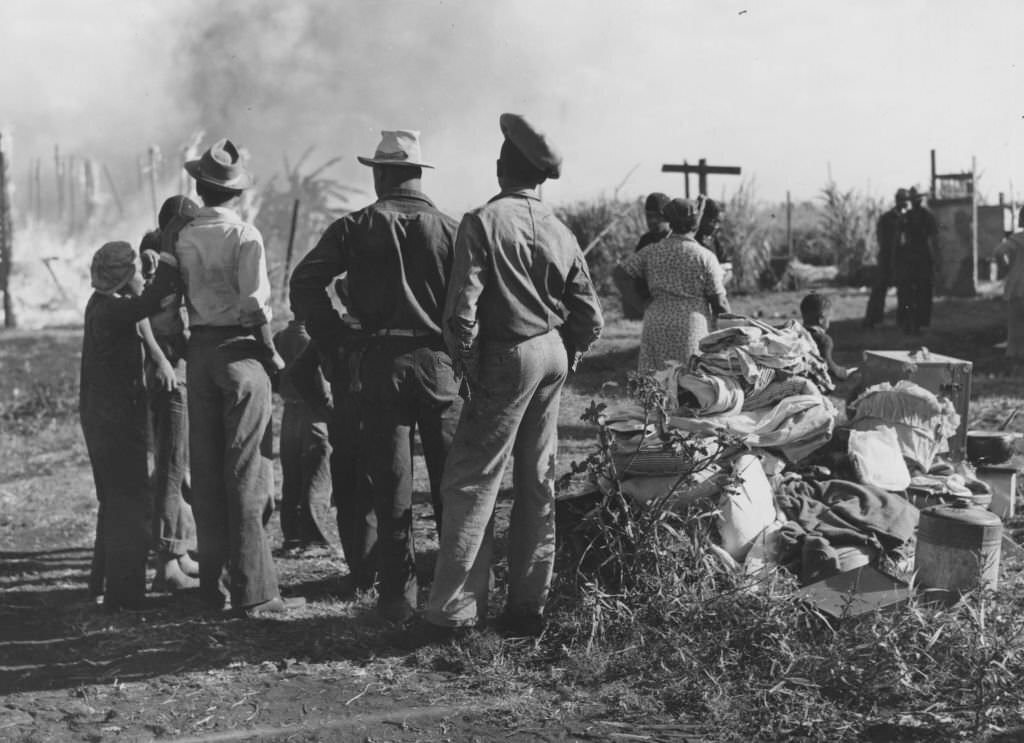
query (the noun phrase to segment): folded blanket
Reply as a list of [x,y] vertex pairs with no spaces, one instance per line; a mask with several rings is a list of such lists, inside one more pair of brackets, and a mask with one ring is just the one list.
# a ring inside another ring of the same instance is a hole
[[826,576],[837,571],[842,564],[841,549],[851,546],[888,551],[898,558],[907,551],[916,531],[919,515],[918,509],[898,495],[876,488],[842,480],[818,482],[793,478],[776,489],[775,504],[787,520],[780,532],[784,562],[806,582]]

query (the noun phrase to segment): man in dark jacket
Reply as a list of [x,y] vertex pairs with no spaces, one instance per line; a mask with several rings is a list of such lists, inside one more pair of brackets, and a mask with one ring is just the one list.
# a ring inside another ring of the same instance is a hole
[[[378,201],[333,223],[291,275],[291,300],[297,311],[306,315],[309,334],[328,358],[332,358],[336,409],[344,415],[345,405],[338,405],[337,390],[344,387],[360,420],[358,464],[365,470],[356,481],[334,482],[340,522],[354,520],[343,536],[343,549],[358,587],[368,587],[377,571],[380,615],[400,622],[415,612],[417,589],[412,528],[412,434],[418,429],[430,479],[436,520],[441,521],[440,485],[442,469],[461,409],[458,386],[442,336],[442,318],[457,223],[437,209],[421,188],[422,163],[418,131],[384,131],[374,157],[357,159],[372,169]],[[324,288],[342,273],[347,274],[347,315],[343,318],[333,310]],[[369,528],[375,515],[376,530]]]
[[508,594],[504,623],[511,634],[539,634],[554,565],[554,480],[560,393],[567,376],[604,327],[601,310],[580,248],[572,233],[539,198],[537,185],[560,174],[561,160],[544,136],[519,115],[503,114],[499,122],[505,138],[496,168],[501,192],[482,207],[467,213],[459,226],[454,265],[444,313],[444,333],[456,363],[465,374],[470,396],[446,465],[442,490],[445,507],[437,566],[425,619],[442,628],[472,627],[486,618],[492,545],[492,518],[505,467],[512,461],[514,470],[514,502],[508,536]]
[[911,207],[907,215],[907,241],[898,257],[898,266],[894,268],[894,280],[897,284],[900,320],[900,325],[905,331],[913,333],[930,325],[934,286],[934,277],[938,255],[938,230],[936,217],[924,204],[925,194],[912,187],[908,192]]
[[879,217],[876,230],[878,246],[877,271],[863,322],[864,328],[871,328],[880,323],[884,318],[886,293],[894,280],[892,275],[894,254],[906,242],[907,232],[907,213],[909,205],[909,192],[903,188],[899,188],[896,193],[894,206]]

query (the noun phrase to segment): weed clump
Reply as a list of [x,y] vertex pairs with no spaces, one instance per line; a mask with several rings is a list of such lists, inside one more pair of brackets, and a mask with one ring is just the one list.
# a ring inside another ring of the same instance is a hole
[[[905,605],[860,617],[831,620],[797,596],[797,578],[784,571],[750,577],[716,557],[714,520],[717,504],[708,500],[680,509],[669,496],[638,507],[623,497],[614,461],[609,455],[610,433],[602,423],[602,406],[593,404],[583,417],[600,425],[597,452],[573,469],[610,482],[596,502],[560,534],[559,577],[550,606],[552,621],[548,642],[562,649],[563,682],[593,689],[622,716],[648,721],[653,716],[700,723],[703,739],[728,741],[771,740],[843,741],[881,735],[880,740],[923,735],[925,740],[961,738],[1024,723],[1024,700],[1018,687],[1024,672],[1024,614],[1020,595],[976,592],[951,607],[931,606],[914,599]],[[663,413],[652,382],[634,378],[630,386],[655,423]],[[680,445],[667,436],[665,446]]]

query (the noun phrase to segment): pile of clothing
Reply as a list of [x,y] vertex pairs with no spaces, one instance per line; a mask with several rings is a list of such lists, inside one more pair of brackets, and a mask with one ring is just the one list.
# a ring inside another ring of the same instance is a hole
[[[655,504],[677,510],[701,501],[715,505],[719,542],[713,549],[733,568],[764,576],[784,565],[806,583],[885,558],[902,565],[911,565],[919,512],[910,495],[915,486],[946,495],[975,492],[979,484],[964,467],[953,468],[942,458],[960,421],[951,403],[908,381],[869,387],[850,403],[850,420],[835,433],[840,414],[826,393],[834,389],[816,345],[801,325],[791,322],[777,329],[751,318],[706,336],[689,365],[669,367],[655,376],[666,392],[665,414],[654,414],[631,402],[605,410],[604,422],[612,437],[612,459],[622,494],[641,508]],[[616,484],[606,480],[597,484],[607,494]]]

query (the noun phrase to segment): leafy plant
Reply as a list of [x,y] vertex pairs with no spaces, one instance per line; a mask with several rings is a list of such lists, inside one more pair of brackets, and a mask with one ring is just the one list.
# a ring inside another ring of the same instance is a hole
[[641,235],[647,231],[642,202],[622,200],[617,198],[602,198],[592,201],[578,201],[567,205],[556,207],[556,213],[575,235],[582,249],[589,250],[586,256],[593,281],[599,294],[609,296],[615,292],[611,276],[612,269],[624,257],[632,253]]
[[750,292],[759,288],[762,277],[768,269],[772,251],[771,233],[772,229],[771,220],[757,203],[754,181],[744,181],[728,201],[719,234],[719,238],[732,262],[732,289],[739,292]]
[[875,237],[875,224],[881,210],[880,203],[854,190],[842,191],[831,179],[821,191],[822,212],[818,232],[818,239],[831,264],[838,265],[841,277],[852,277],[878,251]]

